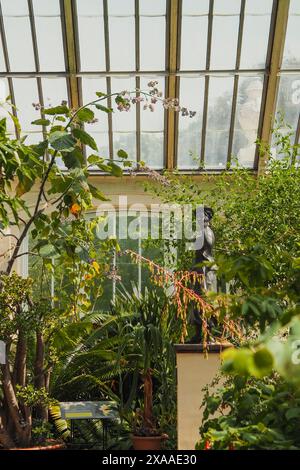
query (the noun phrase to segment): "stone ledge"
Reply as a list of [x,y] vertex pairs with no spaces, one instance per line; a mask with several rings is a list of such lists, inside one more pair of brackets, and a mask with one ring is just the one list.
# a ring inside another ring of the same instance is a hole
[[[176,354],[177,353],[203,353],[204,351],[203,345],[204,344],[201,343],[197,344],[175,344],[174,346]],[[208,344],[207,347],[207,352],[210,353],[219,353],[225,349],[232,347],[233,347],[233,345],[227,342],[223,342],[225,343],[216,343]]]

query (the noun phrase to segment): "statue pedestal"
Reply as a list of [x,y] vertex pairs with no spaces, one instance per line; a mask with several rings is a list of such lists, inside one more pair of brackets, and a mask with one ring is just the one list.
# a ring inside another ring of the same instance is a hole
[[231,345],[225,344],[214,344],[210,345],[207,357],[205,357],[202,344],[180,344],[175,346],[177,366],[177,421],[178,443],[178,450],[194,450],[196,442],[199,440],[199,430],[202,420],[203,411],[200,407],[203,400],[204,394],[202,390],[205,386],[210,384],[220,369],[220,352]]

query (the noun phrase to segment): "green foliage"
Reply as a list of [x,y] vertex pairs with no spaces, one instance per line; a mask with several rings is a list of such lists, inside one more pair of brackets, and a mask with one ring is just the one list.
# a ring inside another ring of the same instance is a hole
[[[94,113],[86,105],[75,111],[63,104],[42,111],[42,115],[49,116],[33,121],[35,125],[44,126],[44,141],[34,145],[25,145],[26,138],[13,139],[7,134],[5,118],[0,121],[0,225],[1,235],[10,237],[13,242],[7,252],[2,254],[8,260],[6,270],[0,277],[0,336],[7,344],[8,368],[1,371],[7,376],[2,386],[7,387],[5,408],[0,394],[0,412],[4,414],[10,439],[18,444],[29,445],[32,427],[31,412],[45,417],[47,413],[49,379],[53,370],[60,360],[64,363],[65,355],[75,348],[85,335],[93,329],[91,321],[80,322],[80,318],[90,312],[94,300],[100,296],[102,291],[101,280],[107,270],[106,255],[116,244],[112,239],[100,244],[97,238],[97,226],[99,219],[91,221],[84,216],[86,210],[94,209],[94,199],[106,200],[101,190],[90,184],[88,167],[84,154],[84,144],[97,151],[96,141],[82,127],[82,123],[94,121]],[[28,253],[22,253],[23,242],[30,232],[30,252],[37,275],[34,283],[29,279],[23,279],[13,272],[15,260]],[[77,382],[88,388],[91,383],[91,390],[100,386],[107,395],[109,391],[106,383],[91,374],[84,373],[79,377],[69,379],[70,388]],[[122,174],[116,163],[109,160],[106,172],[118,176]],[[50,285],[52,275],[57,279],[58,296],[54,296]],[[68,171],[62,171],[58,163],[62,160]],[[27,195],[34,186],[33,199]],[[105,98],[101,97],[93,101],[93,105]],[[11,229],[12,233],[4,233],[3,229]],[[21,132],[19,124],[15,118],[15,124]],[[102,158],[102,164],[108,159]]]
[[46,422],[39,420],[35,420],[33,421],[32,434],[32,441],[33,445],[39,445],[44,444],[47,440],[52,439],[55,437],[55,436],[52,424],[48,422]]
[[78,119],[83,122],[89,122],[93,120],[94,118],[94,112],[88,108],[83,108],[78,111],[77,116]]
[[54,149],[58,151],[69,152],[73,151],[75,147],[76,142],[72,137],[70,134],[65,131],[55,131],[50,134],[49,138],[49,142]]
[[73,136],[77,139],[83,144],[87,145],[93,149],[93,150],[97,151],[98,149],[97,145],[93,137],[83,130],[78,128],[74,128],[72,132]]
[[65,105],[60,105],[51,108],[45,109],[43,111],[44,114],[49,115],[64,115],[68,116],[70,115],[70,111],[68,107]]
[[36,405],[44,405],[51,406],[56,401],[50,398],[48,393],[45,388],[36,389],[33,385],[29,385],[25,387],[17,386],[17,391],[16,395],[19,400],[28,407],[32,407]]
[[[200,429],[201,439],[196,445],[196,449],[204,449],[208,442],[213,450],[228,449],[245,450],[258,449],[291,450],[300,449],[300,442],[297,422],[299,418],[300,402],[300,395],[299,388],[280,380],[277,375],[271,375],[263,379],[245,378],[237,376],[227,380],[215,393],[208,388],[203,402],[204,412],[204,420]],[[213,417],[217,411],[220,416]]]
[[[32,280],[23,278],[15,273],[13,273],[9,276],[3,273],[0,276],[0,338],[5,341],[11,341],[16,332],[20,327],[27,330],[32,327],[31,321],[31,311],[28,309],[28,300],[31,294],[32,288]],[[25,309],[21,309],[19,305],[27,306]]]

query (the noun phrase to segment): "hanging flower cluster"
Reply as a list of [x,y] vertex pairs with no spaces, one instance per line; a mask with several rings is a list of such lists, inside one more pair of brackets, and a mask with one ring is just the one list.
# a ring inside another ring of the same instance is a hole
[[148,177],[154,181],[165,187],[169,187],[172,184],[169,178],[155,170],[152,169],[144,165],[143,166],[139,166],[135,168],[131,168],[128,173],[132,176],[136,176],[139,173],[147,174]]
[[[135,252],[131,250],[126,250],[123,254],[129,254],[132,260],[137,263],[143,263],[147,265],[152,275],[152,279],[155,285],[164,288],[167,286],[173,287],[173,294],[170,299],[177,309],[177,316],[182,320],[182,325],[181,342],[183,343],[188,334],[187,327],[188,322],[187,317],[188,307],[191,305],[198,309],[202,322],[203,346],[204,350],[208,351],[208,339],[212,338],[208,324],[208,318],[213,317],[219,320],[219,309],[210,304],[189,286],[203,285],[204,278],[203,274],[198,273],[194,271],[176,271],[172,272]],[[225,334],[229,333],[233,336],[241,339],[242,335],[238,328],[233,321],[222,318],[222,325],[223,329],[222,333],[221,340],[225,339]]]
[[172,272],[148,259],[131,250],[126,250],[125,254],[129,254],[134,262],[146,263],[152,275],[153,282],[160,287],[170,286],[173,290],[173,294],[171,298],[172,303],[177,307],[177,316],[182,320],[182,327],[181,342],[183,343],[187,335],[187,312],[188,308],[191,303],[198,308],[202,319],[203,340],[204,348],[206,347],[208,335],[208,326],[206,314],[211,314],[213,309],[211,305],[206,302],[203,298],[188,286],[198,283],[203,284],[203,275],[193,271],[178,271]]
[[147,92],[141,90],[137,88],[134,93],[126,90],[122,91],[115,99],[117,105],[117,109],[122,112],[123,111],[127,112],[131,109],[131,105],[135,105],[143,103],[143,110],[148,110],[151,112],[155,112],[155,105],[160,102],[165,110],[172,110],[176,112],[181,112],[182,117],[188,116],[192,118],[196,115],[196,111],[189,110],[185,107],[180,106],[178,98],[163,98],[163,94],[157,87],[159,81],[153,80],[148,83],[149,91]]

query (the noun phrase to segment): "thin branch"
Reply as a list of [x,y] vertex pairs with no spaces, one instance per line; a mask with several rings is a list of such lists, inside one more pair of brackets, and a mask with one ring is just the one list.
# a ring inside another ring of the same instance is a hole
[[32,251],[26,251],[28,252],[24,252],[16,255],[15,258],[16,259],[23,256],[27,255],[40,256],[38,253],[30,252]]
[[18,242],[18,237],[16,235],[12,234],[8,233],[10,234],[5,234],[0,228],[0,232],[3,237],[12,237],[16,239]]

